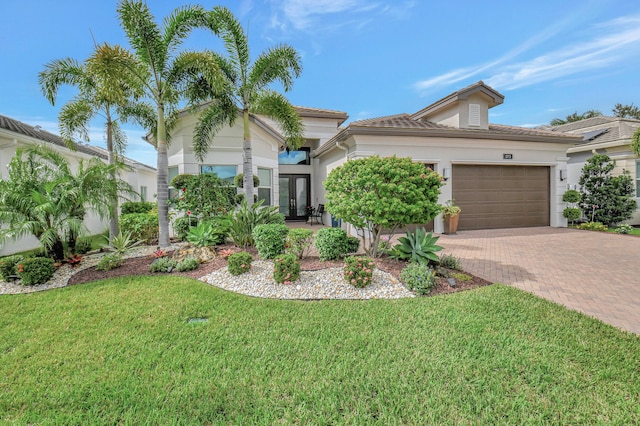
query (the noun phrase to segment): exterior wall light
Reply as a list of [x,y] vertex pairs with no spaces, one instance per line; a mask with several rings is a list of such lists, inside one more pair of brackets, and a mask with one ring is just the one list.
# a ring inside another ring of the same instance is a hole
[[449,168],[443,168],[442,173],[443,180],[446,181],[449,179]]
[[566,170],[562,169],[559,172],[560,177],[560,181],[562,181],[566,180]]

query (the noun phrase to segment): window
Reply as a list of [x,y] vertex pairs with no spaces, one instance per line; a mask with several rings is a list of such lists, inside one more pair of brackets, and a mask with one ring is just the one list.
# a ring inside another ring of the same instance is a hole
[[147,187],[145,186],[140,186],[140,201],[144,202],[147,201]]
[[272,181],[271,176],[271,169],[258,168],[258,176],[260,183],[257,189],[258,200],[264,200],[264,206],[271,206],[271,185]]
[[639,197],[640,199],[640,161],[637,161],[636,164],[636,197]]
[[201,174],[215,174],[221,179],[228,182],[232,185],[234,185],[234,179],[237,173],[237,167],[234,165],[201,165]]
[[[169,195],[168,193],[169,199],[173,199],[175,195],[175,189],[171,187],[171,183],[174,177],[178,175],[178,166],[168,167],[168,175]],[[141,190],[141,197],[142,195],[142,188]]]
[[294,151],[286,151],[279,153],[278,158],[278,164],[285,165],[310,165],[310,148],[304,147]]
[[433,163],[423,163],[425,167],[433,171],[437,170],[435,168],[435,164]]

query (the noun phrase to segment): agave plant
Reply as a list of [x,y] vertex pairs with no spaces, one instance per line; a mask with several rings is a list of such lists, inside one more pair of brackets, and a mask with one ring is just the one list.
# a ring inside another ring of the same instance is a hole
[[426,265],[431,261],[438,262],[440,258],[434,253],[443,249],[442,247],[435,244],[439,238],[433,236],[432,232],[427,233],[424,228],[417,228],[414,233],[407,232],[405,237],[399,238],[399,243],[394,248],[395,256],[401,259],[407,259],[413,262]]
[[187,233],[186,240],[193,245],[197,247],[214,246],[220,242],[220,230],[216,229],[211,222],[201,222],[195,227],[191,227]]
[[124,232],[123,233],[121,229],[118,234],[114,236],[109,240],[109,236],[104,237],[107,243],[107,247],[119,255],[123,255],[136,246],[141,244],[144,242],[140,240],[137,241],[132,238],[132,232]]

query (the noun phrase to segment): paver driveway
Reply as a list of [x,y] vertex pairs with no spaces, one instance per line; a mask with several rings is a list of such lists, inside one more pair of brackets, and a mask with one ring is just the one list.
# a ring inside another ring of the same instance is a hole
[[640,237],[558,228],[532,228],[470,231],[463,231],[455,235],[443,235],[438,243],[445,247],[444,253],[452,254],[463,260],[464,269],[473,274],[490,281],[511,285],[597,318],[625,330],[640,334]]

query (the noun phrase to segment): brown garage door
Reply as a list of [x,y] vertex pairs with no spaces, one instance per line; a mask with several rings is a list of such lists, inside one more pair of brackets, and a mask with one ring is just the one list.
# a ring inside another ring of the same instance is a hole
[[549,167],[528,166],[503,166],[453,165],[452,172],[453,198],[462,211],[459,221],[459,230],[486,229],[520,227],[549,226],[549,213],[550,197],[549,193],[550,177]]

